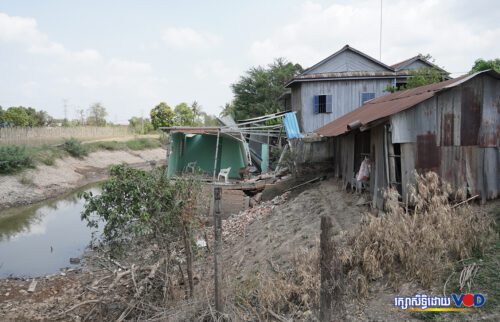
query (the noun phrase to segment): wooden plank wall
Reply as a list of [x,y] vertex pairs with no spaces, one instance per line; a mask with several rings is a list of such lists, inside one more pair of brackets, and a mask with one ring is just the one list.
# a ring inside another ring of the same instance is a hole
[[[312,82],[305,82],[301,84],[301,96],[300,101],[294,97],[296,92],[292,90],[292,98],[293,109],[302,111],[300,117],[303,132],[309,133],[325,125],[343,115],[353,110],[361,105],[361,93],[366,92],[374,92],[376,97],[388,94],[385,91],[386,87],[391,84],[391,79],[379,79],[375,80],[371,80],[345,80]],[[328,113],[314,114],[313,101],[315,95],[332,95],[333,105],[333,113]],[[300,105],[300,109],[296,108]]]

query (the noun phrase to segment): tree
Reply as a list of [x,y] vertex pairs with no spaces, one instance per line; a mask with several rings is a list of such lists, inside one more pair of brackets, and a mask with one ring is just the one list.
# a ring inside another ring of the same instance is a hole
[[194,126],[193,117],[193,112],[191,108],[185,103],[181,103],[176,106],[174,110],[175,116],[175,124],[179,126]]
[[192,124],[196,125],[200,125],[203,123],[201,119],[200,121],[200,117],[202,116],[202,107],[196,100],[191,104],[192,118]]
[[0,108],[0,127],[4,127],[8,125],[7,124],[4,118],[5,112],[2,107],[1,105]]
[[155,129],[154,128],[150,120],[151,119],[139,117],[133,117],[129,120],[129,124],[130,130],[131,128],[134,133],[145,134],[151,132]]
[[200,203],[202,188],[201,183],[198,178],[191,176],[183,176],[177,180],[171,181],[166,177],[163,169],[159,168],[148,171],[130,168],[124,165],[111,167],[109,179],[103,183],[101,195],[95,195],[91,192],[84,192],[85,207],[81,217],[88,222],[89,226],[96,228],[103,223],[103,240],[110,245],[112,250],[122,250],[132,243],[144,242],[158,245],[161,250],[169,254],[172,250],[172,244],[177,244],[182,239],[185,253],[190,297],[193,297],[193,267],[194,255],[192,249],[193,231],[199,223],[196,217]]
[[53,119],[46,111],[40,110],[41,111],[37,111],[34,115],[35,121],[36,119],[36,126],[47,126],[53,123]]
[[20,106],[18,107],[10,107],[5,111],[3,116],[4,120],[7,124],[11,126],[26,127],[30,127],[35,126],[36,120],[33,112],[28,108]]
[[219,124],[219,122],[215,116],[207,114],[208,113],[202,112],[201,111],[200,115],[203,119],[203,125],[206,126],[211,126],[211,127],[220,125]]
[[406,85],[404,89],[409,89],[418,87],[435,83],[443,81],[445,76],[439,69],[435,68],[422,68],[411,72]]
[[493,59],[489,60],[485,60],[481,58],[475,61],[470,73],[474,73],[477,72],[491,69],[495,71],[500,73],[500,58]]
[[174,126],[174,120],[175,114],[172,110],[170,106],[168,106],[165,102],[161,102],[150,111],[151,122],[155,130],[161,127],[169,127]]
[[222,109],[220,116],[230,116],[233,118],[235,118],[235,112],[234,105],[231,103],[226,103]]
[[76,108],[77,119],[78,117],[77,123],[78,125],[83,126],[85,125],[85,110],[82,108],[78,108],[77,110]]
[[88,110],[88,114],[87,123],[88,125],[99,126],[105,126],[106,124],[106,120],[105,118],[108,114],[106,110],[102,105],[102,104],[98,102],[91,105]]
[[231,86],[234,95],[233,110],[228,112],[233,112],[235,119],[244,119],[282,111],[282,107],[278,100],[285,90],[284,86],[286,81],[292,78],[303,71],[302,67],[298,64],[294,64],[285,60],[284,58],[279,58],[265,68],[260,66],[249,69],[244,76],[241,76],[239,81]]

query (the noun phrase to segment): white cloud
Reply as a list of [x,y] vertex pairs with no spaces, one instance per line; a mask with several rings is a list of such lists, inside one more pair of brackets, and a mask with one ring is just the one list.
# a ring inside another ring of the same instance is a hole
[[[420,53],[429,53],[435,58],[438,65],[442,65],[450,71],[467,71],[477,57],[492,58],[500,53],[500,24],[495,24],[476,28],[478,19],[477,15],[482,15],[484,21],[495,21],[494,17],[500,14],[500,7],[494,8],[485,1],[478,0],[473,6],[483,7],[484,10],[475,10],[476,15],[463,15],[455,14],[459,8],[467,7],[462,1],[448,2],[432,0],[424,0],[417,3],[409,0],[390,1],[384,2],[383,19],[382,61],[390,65]],[[379,36],[380,2],[364,0],[348,4],[342,3],[325,6],[312,2],[307,2],[296,9],[296,16],[292,16],[289,23],[272,32],[269,37],[253,42],[250,48],[250,56],[257,64],[266,64],[276,57],[284,57],[308,67],[348,44],[376,58],[379,58]]]
[[217,82],[220,84],[228,87],[237,80],[239,73],[240,73],[238,69],[229,66],[221,60],[204,60],[194,65],[193,72],[195,78],[202,81],[209,80]]
[[18,71],[27,71],[31,68],[30,77],[36,78],[13,86],[17,91],[14,104],[19,104],[24,99],[50,97],[54,100],[60,101],[63,97],[68,98],[81,106],[99,100],[110,109],[110,115],[123,115],[124,120],[134,114],[133,110],[124,110],[124,106],[148,107],[161,100],[167,80],[155,76],[152,66],[148,63],[119,58],[105,58],[96,49],[70,50],[62,44],[51,40],[49,36],[39,31],[36,20],[30,18],[11,16],[0,12],[0,45],[10,46],[15,45],[19,46],[22,51],[34,57],[35,64],[25,63],[19,65]]
[[175,27],[169,27],[163,31],[162,38],[165,43],[170,46],[175,48],[182,49],[204,49],[216,46],[221,42],[221,38],[213,34],[206,32],[200,32],[195,30],[191,28]]
[[32,18],[12,16],[0,12],[0,42],[12,43],[24,46],[29,53],[38,54],[42,54],[52,56],[58,56],[65,59],[76,62],[92,62],[100,60],[101,56],[96,50],[86,49],[79,51],[73,51],[69,50],[59,43],[51,41],[47,35],[39,31],[36,20]]

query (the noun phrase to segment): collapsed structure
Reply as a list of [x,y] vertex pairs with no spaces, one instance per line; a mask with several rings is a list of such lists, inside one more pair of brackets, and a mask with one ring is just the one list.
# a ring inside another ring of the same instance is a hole
[[221,125],[217,127],[166,127],[160,128],[170,134],[168,153],[167,177],[172,177],[187,172],[197,172],[203,174],[208,179],[215,182],[220,175],[227,176],[226,183],[228,178],[238,180],[242,179],[251,172],[265,173],[269,171],[270,148],[275,147],[281,148],[282,138],[297,138],[301,136],[294,113],[282,112],[250,119],[242,120],[237,123],[229,117],[219,118]]

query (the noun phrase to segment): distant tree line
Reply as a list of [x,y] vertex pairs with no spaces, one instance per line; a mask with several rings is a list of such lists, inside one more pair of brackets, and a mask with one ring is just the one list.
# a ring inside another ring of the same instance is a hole
[[14,107],[10,107],[4,110],[0,105],[0,127],[10,127],[14,126],[27,127],[40,127],[52,125],[54,123],[54,119],[46,112],[42,110],[37,111],[37,110],[31,107],[26,107],[20,106]]
[[45,110],[37,110],[31,107],[15,106],[4,109],[0,106],[0,127],[35,127],[58,126],[63,126],[67,127],[74,126],[105,126],[109,123],[106,120],[107,113],[106,110],[101,103],[94,103],[87,109],[87,113],[82,109],[78,109],[77,112],[78,118],[73,120],[63,119],[57,119],[51,116]]

